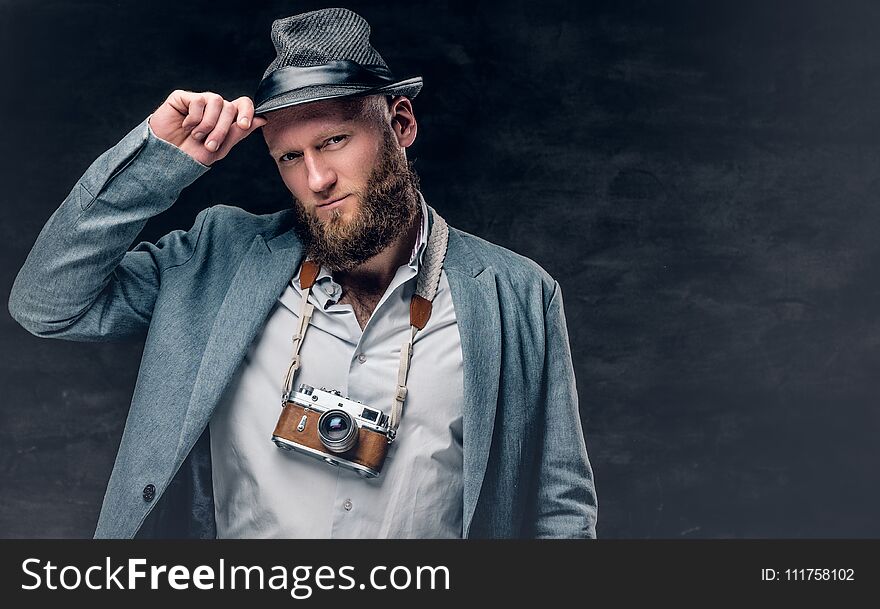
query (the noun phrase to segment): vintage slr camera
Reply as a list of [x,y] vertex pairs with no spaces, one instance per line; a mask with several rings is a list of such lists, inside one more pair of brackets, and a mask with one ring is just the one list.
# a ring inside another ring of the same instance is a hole
[[284,402],[282,412],[271,439],[280,449],[297,451],[323,460],[331,465],[344,467],[354,471],[363,477],[372,478],[379,476],[391,441],[388,424],[388,416],[380,411],[344,396],[337,390],[317,389],[302,383],[296,392]]

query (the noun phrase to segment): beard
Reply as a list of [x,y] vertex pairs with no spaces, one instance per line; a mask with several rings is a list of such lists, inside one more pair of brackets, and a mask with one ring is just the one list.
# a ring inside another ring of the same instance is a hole
[[363,191],[352,191],[360,203],[351,219],[346,222],[342,213],[337,207],[326,221],[322,221],[294,195],[294,229],[304,243],[310,259],[332,271],[346,272],[368,260],[392,244],[394,240],[409,229],[420,211],[419,181],[411,162],[401,155],[390,127],[385,127],[378,162],[371,172]]

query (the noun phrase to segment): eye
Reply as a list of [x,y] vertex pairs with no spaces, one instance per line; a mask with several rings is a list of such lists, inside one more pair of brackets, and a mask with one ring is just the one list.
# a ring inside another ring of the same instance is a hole
[[298,159],[301,155],[298,153],[294,153],[286,153],[279,157],[279,162],[291,162]]
[[339,135],[331,137],[325,140],[325,145],[332,145],[337,144],[348,138],[348,136],[344,135]]

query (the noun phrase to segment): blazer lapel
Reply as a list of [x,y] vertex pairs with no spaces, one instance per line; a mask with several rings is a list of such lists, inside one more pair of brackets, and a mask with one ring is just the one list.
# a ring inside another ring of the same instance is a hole
[[261,234],[255,237],[240,264],[217,315],[198,371],[178,447],[178,462],[182,462],[203,430],[237,368],[287,283],[295,274],[303,254],[301,244],[290,229],[267,243]]
[[461,340],[463,363],[463,528],[463,536],[467,538],[485,474],[493,435],[499,387],[501,343],[500,311],[494,270],[478,263],[460,235],[451,228],[445,266]]

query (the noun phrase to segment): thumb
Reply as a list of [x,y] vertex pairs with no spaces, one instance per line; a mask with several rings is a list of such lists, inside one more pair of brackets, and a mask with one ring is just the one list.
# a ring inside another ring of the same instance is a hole
[[250,121],[250,123],[247,128],[242,128],[240,123],[236,123],[233,131],[236,136],[238,141],[245,138],[257,129],[261,128],[263,126],[268,122],[267,119],[261,116],[255,116]]

